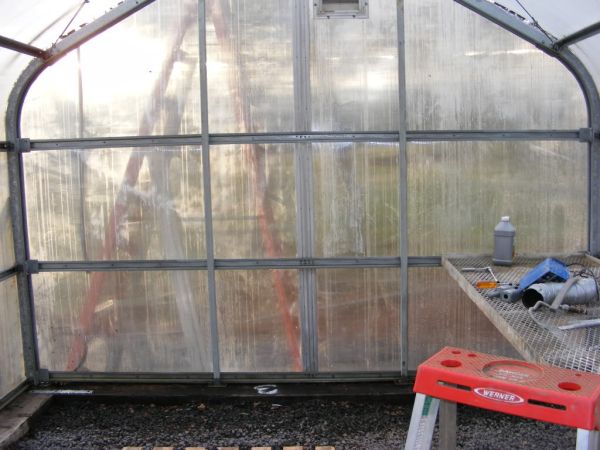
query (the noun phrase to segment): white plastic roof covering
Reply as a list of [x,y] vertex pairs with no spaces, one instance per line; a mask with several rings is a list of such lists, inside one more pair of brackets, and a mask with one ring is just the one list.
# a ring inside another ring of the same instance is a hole
[[[79,28],[118,4],[120,0],[21,0],[17,2],[10,0],[0,0],[3,22],[0,35],[44,49],[48,48],[59,39],[62,34]],[[600,21],[600,0],[498,0],[494,2],[500,4],[524,17],[531,22],[535,21],[547,33],[557,39],[561,39]],[[0,105],[3,111],[12,85],[31,57],[0,48]],[[596,87],[600,86],[600,34],[596,35],[569,46],[573,53],[579,57],[589,70],[595,81]],[[2,119],[0,126],[0,140],[5,139],[4,124]],[[75,19],[70,23],[72,18],[83,4]]]

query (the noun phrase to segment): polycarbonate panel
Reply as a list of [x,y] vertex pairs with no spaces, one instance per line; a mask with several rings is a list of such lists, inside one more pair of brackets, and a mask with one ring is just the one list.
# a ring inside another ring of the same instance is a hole
[[318,343],[319,371],[362,371],[401,370],[400,349],[401,336],[400,287],[400,271],[395,268],[385,269],[329,269],[317,270]]
[[258,145],[220,146],[211,148],[211,167],[212,199],[215,245],[215,257],[220,258],[275,258],[296,256],[296,209],[294,163],[294,149],[293,145]]
[[146,372],[208,372],[212,370],[210,346],[210,333],[206,281],[206,273],[202,271],[94,272],[44,273],[32,276],[38,341],[41,367],[54,371]]
[[396,0],[383,0],[368,3],[368,19],[337,18],[333,19],[316,18],[311,10],[311,75],[312,127],[313,131],[397,130],[399,125],[398,106],[398,61],[396,17]]
[[129,149],[69,150],[34,152],[25,155],[25,186],[31,258],[40,260],[185,259],[205,258],[201,149],[192,147],[172,148],[159,148]]
[[597,89],[600,91],[600,58],[597,56],[600,55],[600,34],[596,34],[595,36],[579,42],[571,47],[570,48],[576,56],[580,58],[580,59],[592,76],[594,80]]
[[10,392],[26,379],[24,365],[23,349],[18,295],[16,279],[17,278],[13,277],[4,281],[0,282],[0,395],[0,399]]
[[226,372],[289,372],[302,370],[298,296],[298,276],[296,271],[288,270],[260,270],[241,271],[217,271],[216,275],[219,328],[219,346],[221,358],[221,369]]
[[408,350],[408,370],[416,370],[418,365],[445,346],[456,346],[483,352],[515,358],[521,358],[509,343],[449,276],[444,268],[409,268],[409,284],[408,329],[409,333]]
[[366,143],[323,143],[313,145],[315,241],[315,255],[325,257],[348,256],[394,256],[399,254],[398,240],[399,230],[399,187],[398,146],[394,144]]
[[9,191],[7,161],[7,157],[6,153],[0,153],[0,271],[13,267],[15,263],[15,259],[13,238],[12,229],[12,222],[10,212]]
[[408,128],[421,130],[444,129],[575,129],[587,126],[587,111],[583,95],[577,81],[561,63],[507,31],[454,2],[443,0],[405,0],[407,95]]
[[221,133],[290,131],[294,129],[294,100],[292,35],[293,31],[292,14],[294,9],[292,0],[265,0],[258,2],[238,0],[210,0],[206,2],[207,26],[207,56],[209,119],[211,132]]
[[84,44],[78,57],[77,52],[47,69],[33,85],[24,103],[22,122],[23,136],[37,139],[143,135],[173,135],[200,132],[200,112],[197,2],[190,0],[157,1]]
[[600,21],[600,0],[570,0],[566,2],[563,0],[499,0],[498,3],[515,12],[522,16],[531,24],[534,18],[543,29],[554,37],[561,38],[578,31],[588,26]]
[[588,154],[586,143],[574,142],[442,142],[408,145],[409,192],[409,255],[434,255],[458,253],[469,254],[491,254],[493,249],[493,231],[502,216],[508,215],[516,228],[516,252],[522,254],[566,253],[587,250],[588,198],[587,194]]

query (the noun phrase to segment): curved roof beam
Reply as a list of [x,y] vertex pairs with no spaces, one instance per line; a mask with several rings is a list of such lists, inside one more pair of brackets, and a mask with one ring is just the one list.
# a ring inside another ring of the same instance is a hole
[[[592,131],[590,146],[588,176],[588,251],[595,256],[600,255],[600,183],[594,182],[600,175],[600,97],[598,89],[591,75],[585,66],[567,47],[564,43],[555,39],[518,17],[502,6],[487,0],[455,0],[455,1],[534,45],[549,55],[558,59],[575,77],[580,85],[586,101],[588,112],[588,123]],[[587,35],[581,38],[588,37],[598,32],[597,24],[569,36],[563,40],[571,38],[573,43],[579,38],[579,34],[585,31]]]

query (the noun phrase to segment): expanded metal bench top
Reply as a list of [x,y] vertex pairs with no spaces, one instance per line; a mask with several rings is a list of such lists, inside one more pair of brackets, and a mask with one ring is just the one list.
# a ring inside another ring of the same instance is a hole
[[[555,312],[544,309],[534,311],[533,318],[520,300],[515,303],[508,303],[488,296],[489,290],[480,290],[475,287],[477,281],[490,280],[490,274],[483,272],[462,272],[462,268],[491,266],[497,278],[502,282],[518,284],[520,278],[546,257],[516,257],[513,265],[508,267],[494,266],[490,256],[449,256],[443,258],[443,264],[452,278],[456,280],[461,288],[500,332],[526,360],[586,372],[600,373],[600,327],[563,331],[557,327],[583,320],[600,318],[600,303],[587,306],[585,313],[578,313],[561,311]],[[596,276],[600,275],[600,261],[587,255],[556,256],[568,265],[583,265],[591,269]]]

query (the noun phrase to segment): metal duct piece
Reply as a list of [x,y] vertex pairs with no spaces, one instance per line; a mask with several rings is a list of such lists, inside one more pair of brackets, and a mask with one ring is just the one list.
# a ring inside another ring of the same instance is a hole
[[[598,290],[595,279],[591,278],[581,278],[568,289],[561,304],[567,304],[571,305],[580,304],[587,304],[598,300]],[[548,304],[552,304],[554,300],[566,283],[549,282],[545,283],[534,284],[530,286],[523,292],[522,301],[527,308],[533,307],[538,301],[542,301]]]

